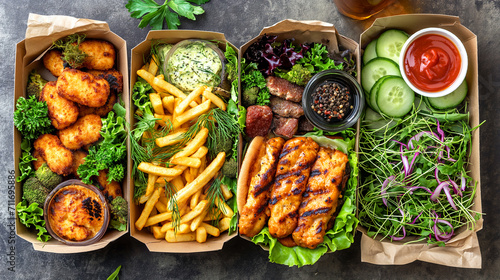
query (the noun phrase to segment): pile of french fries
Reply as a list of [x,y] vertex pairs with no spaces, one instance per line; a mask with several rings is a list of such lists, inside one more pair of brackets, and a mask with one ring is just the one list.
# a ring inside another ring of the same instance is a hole
[[[141,215],[135,222],[136,229],[141,230],[148,227],[156,239],[164,239],[168,242],[196,241],[201,243],[207,241],[207,235],[219,236],[221,232],[228,230],[233,211],[221,198],[214,202],[215,209],[210,209],[210,203],[205,192],[211,180],[217,175],[225,160],[225,153],[221,152],[211,162],[207,162],[208,149],[205,145],[208,134],[208,128],[201,128],[199,132],[185,144],[181,151],[172,156],[167,162],[141,162],[137,168],[148,175],[148,181],[145,194],[139,199],[139,203],[144,205]],[[155,127],[159,129],[170,121],[173,126],[173,131],[167,135],[155,140],[157,147],[163,147],[176,144],[182,141],[181,136],[188,129],[190,122],[216,106],[226,111],[226,103],[213,93],[211,87],[201,86],[187,95],[164,79],[163,75],[156,75],[158,67],[153,59],[136,73],[149,83],[156,92],[149,95],[157,123]],[[167,182],[176,190],[173,199],[168,200],[165,189]],[[221,184],[222,195],[226,201],[231,198],[233,194],[225,185]],[[173,213],[176,206],[178,210],[178,216]]]

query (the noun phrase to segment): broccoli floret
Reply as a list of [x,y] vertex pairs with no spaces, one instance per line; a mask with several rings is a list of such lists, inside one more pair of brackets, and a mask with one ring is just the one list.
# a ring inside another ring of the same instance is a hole
[[28,204],[37,203],[42,209],[46,198],[50,192],[36,177],[29,177],[23,186],[23,195],[25,199],[30,203]]
[[213,151],[213,154],[216,155],[221,152],[225,152],[227,156],[232,150],[233,144],[232,138],[229,136],[225,136],[227,137],[222,137],[218,138],[215,144],[215,151]]
[[27,95],[28,97],[33,95],[34,96],[38,99],[43,88],[47,82],[46,80],[41,77],[42,76],[35,71],[37,70],[32,70],[34,71],[31,71],[28,78],[27,91]]
[[46,163],[43,163],[35,173],[36,178],[50,191],[51,190],[55,187],[62,182],[63,178],[59,175],[51,170]]
[[110,205],[111,219],[109,225],[109,227],[120,231],[124,231],[127,229],[128,211],[128,204],[126,200],[122,197],[118,196],[113,199],[113,200]]
[[231,159],[225,161],[224,165],[222,167],[222,175],[227,177],[234,178],[238,175],[237,174],[238,168],[236,160],[235,161],[232,157]]
[[245,89],[242,94],[242,102],[245,107],[251,106],[256,104],[259,94],[259,87],[255,86],[248,89]]

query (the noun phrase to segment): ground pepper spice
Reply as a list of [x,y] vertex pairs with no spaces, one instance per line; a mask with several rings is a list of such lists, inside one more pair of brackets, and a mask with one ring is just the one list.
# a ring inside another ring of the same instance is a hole
[[311,109],[327,121],[338,121],[344,119],[344,117],[348,115],[353,108],[352,102],[352,97],[349,88],[341,84],[334,82],[326,82],[319,86],[312,94],[312,102]]

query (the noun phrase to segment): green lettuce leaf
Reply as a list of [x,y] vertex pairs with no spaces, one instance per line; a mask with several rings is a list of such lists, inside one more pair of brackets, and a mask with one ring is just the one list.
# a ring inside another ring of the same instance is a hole
[[17,214],[19,218],[20,222],[28,228],[34,227],[37,232],[37,240],[44,242],[46,242],[52,238],[48,233],[47,229],[45,227],[45,221],[43,215],[43,209],[39,207],[37,203],[33,203],[29,205],[25,199],[16,205]]

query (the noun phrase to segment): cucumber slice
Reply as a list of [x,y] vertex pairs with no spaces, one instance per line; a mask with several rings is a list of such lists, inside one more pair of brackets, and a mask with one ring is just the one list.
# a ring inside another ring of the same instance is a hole
[[377,105],[376,96],[377,98],[377,93],[379,89],[382,82],[388,77],[395,77],[393,76],[384,76],[379,79],[376,82],[373,86],[372,89],[369,94],[370,100],[371,101],[367,102],[375,111],[379,112],[380,110]]
[[369,129],[374,130],[378,130],[383,127],[391,128],[397,124],[397,123],[398,122],[391,118],[386,119],[376,112],[372,110],[368,107],[365,112],[365,116],[363,120],[363,126],[367,127]]
[[388,77],[381,83],[380,87],[377,92],[377,98],[376,96],[377,105],[381,112],[391,117],[401,117],[407,114],[412,109],[415,96],[415,94],[409,86],[405,82],[403,78],[399,77]]
[[361,72],[361,83],[363,88],[366,92],[370,92],[372,87],[376,82],[379,79],[384,76],[392,75],[397,76],[401,76],[398,65],[391,60],[390,59],[377,57],[377,58],[373,59],[366,64],[363,68]]
[[404,44],[409,37],[407,33],[403,31],[394,29],[391,29],[386,31],[380,35],[377,41],[376,48],[376,52],[379,57],[383,57],[388,58],[395,62],[397,64],[399,64],[399,61],[401,50]]
[[371,60],[377,57],[376,49],[376,45],[377,39],[373,40],[366,46],[366,47],[364,51],[363,58],[363,64],[365,65]]
[[460,86],[455,90],[447,95],[440,97],[428,97],[428,101],[430,106],[437,109],[447,109],[454,108],[463,102],[463,101],[467,95],[468,91],[468,86],[466,81],[464,80]]

